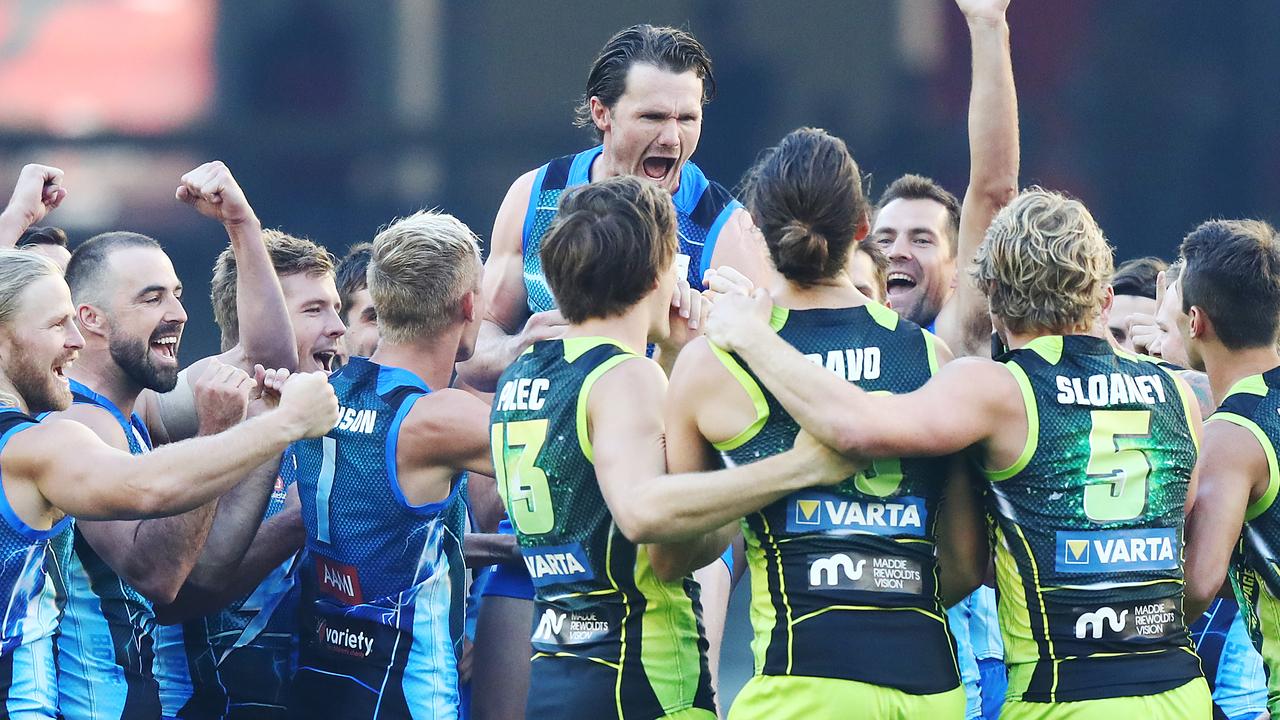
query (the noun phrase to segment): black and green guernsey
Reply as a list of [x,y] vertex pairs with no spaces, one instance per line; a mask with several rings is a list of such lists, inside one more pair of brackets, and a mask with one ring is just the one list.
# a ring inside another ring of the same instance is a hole
[[1280,466],[1277,462],[1276,442],[1280,440],[1280,367],[1265,373],[1244,378],[1236,383],[1210,419],[1229,422],[1249,430],[1260,444],[1267,461],[1269,477],[1266,492],[1247,507],[1241,541],[1232,563],[1231,578],[1254,645],[1263,657],[1268,679],[1268,707],[1273,717],[1280,713],[1280,506],[1275,501],[1280,485]]
[[1100,338],[1073,335],[1040,337],[1000,358],[1021,387],[1029,427],[1025,449],[1012,467],[987,473],[991,490],[988,508],[995,548],[1000,620],[1009,670],[1010,699],[1048,703],[1152,695],[1177,688],[1201,676],[1200,664],[1189,638],[1183,614],[1183,516],[1198,446],[1192,429],[1190,393],[1167,370],[1138,357],[1115,351]]
[[[752,586],[753,649],[757,674],[851,680],[923,696],[956,689],[960,682],[954,644],[939,595],[935,543],[936,517],[946,478],[949,458],[879,459],[866,471],[838,485],[797,491],[746,517],[743,522]],[[813,362],[871,393],[906,393],[920,388],[938,369],[933,335],[877,304],[858,307],[798,310],[774,309],[771,323],[777,334]],[[753,400],[756,420],[734,439],[715,445],[727,464],[743,465],[792,448],[799,426],[739,357],[713,349]]]
[[536,592],[532,643],[534,651],[528,709],[529,718],[612,718],[646,720],[698,708],[714,713],[696,583],[691,579],[673,583],[660,582],[651,569],[646,548],[630,542],[618,529],[602,495],[594,469],[586,408],[591,387],[600,377],[623,361],[650,362],[611,340],[592,337],[537,342],[501,375],[491,417],[491,440],[498,487],[514,527]]

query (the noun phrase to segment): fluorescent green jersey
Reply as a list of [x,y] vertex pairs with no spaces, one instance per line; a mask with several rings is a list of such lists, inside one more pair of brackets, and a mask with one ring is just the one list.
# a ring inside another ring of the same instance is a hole
[[585,411],[592,384],[623,361],[649,362],[605,338],[575,338],[540,342],[519,357],[500,378],[491,418],[492,448],[498,487],[517,535],[536,593],[532,642],[534,653],[528,710],[529,718],[618,718],[646,720],[693,708],[714,711],[695,581],[661,583],[650,569],[647,550],[628,541],[616,527],[595,475]]
[[[752,615],[757,673],[770,676],[801,676],[855,681],[921,695],[944,693],[960,685],[955,650],[938,593],[935,548],[936,515],[949,461],[945,458],[879,459],[869,470],[837,486],[799,490],[743,519],[752,583]],[[816,363],[870,392],[909,392],[925,384],[938,367],[931,335],[887,309],[875,304],[852,308],[795,310],[775,308],[772,324],[780,336]],[[753,399],[757,415],[755,422],[735,438],[717,446],[728,464],[744,464],[790,450],[800,427],[736,356],[716,352]]]
[[995,546],[1000,618],[1010,673],[1010,698],[1031,702],[1065,702],[1153,694],[1179,687],[1202,674],[1183,619],[1183,517],[1189,482],[1197,451],[1189,417],[1192,400],[1167,370],[1133,356],[1118,354],[1102,339],[1087,336],[1042,337],[1001,358],[1022,389],[1029,426],[1025,451],[1013,466],[990,475],[989,509]]
[[1242,379],[1234,385],[1211,419],[1229,422],[1249,430],[1264,450],[1269,470],[1269,482],[1265,494],[1247,508],[1241,542],[1233,561],[1231,577],[1254,644],[1264,660],[1268,678],[1268,707],[1274,717],[1280,712],[1280,505],[1275,502],[1280,486],[1280,469],[1277,464],[1276,442],[1280,439],[1280,367],[1266,373]]

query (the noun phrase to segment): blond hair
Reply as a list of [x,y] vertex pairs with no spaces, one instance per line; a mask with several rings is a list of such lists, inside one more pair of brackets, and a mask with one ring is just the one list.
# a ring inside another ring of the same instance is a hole
[[992,313],[1003,321],[1011,333],[1044,332],[1066,333],[1091,325],[1101,312],[1113,270],[1113,251],[1088,209],[1078,201],[1037,186],[1023,191],[996,215],[975,258],[971,274],[988,297]]
[[443,330],[453,322],[453,306],[466,292],[478,289],[480,258],[476,236],[464,223],[451,215],[432,210],[419,212],[394,222],[378,233],[373,242],[372,253],[367,270],[368,289],[378,316],[380,337],[386,342],[402,343]]
[[62,277],[62,273],[53,261],[40,254],[19,250],[5,249],[0,251],[0,324],[7,324],[17,312],[24,290],[33,283],[46,276]]

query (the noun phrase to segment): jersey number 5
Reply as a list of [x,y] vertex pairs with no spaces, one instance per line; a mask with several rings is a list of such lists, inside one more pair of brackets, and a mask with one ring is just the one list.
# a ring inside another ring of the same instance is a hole
[[1138,517],[1146,507],[1148,482],[1151,469],[1150,463],[1139,442],[1150,437],[1151,412],[1143,410],[1092,410],[1092,426],[1089,437],[1090,455],[1087,468],[1088,484],[1084,491],[1084,511],[1089,520],[1100,523],[1129,520]]
[[495,424],[491,431],[491,446],[494,457],[497,486],[513,523],[520,532],[526,535],[539,535],[551,531],[554,526],[554,516],[547,476],[535,463],[546,439],[548,424],[547,418]]

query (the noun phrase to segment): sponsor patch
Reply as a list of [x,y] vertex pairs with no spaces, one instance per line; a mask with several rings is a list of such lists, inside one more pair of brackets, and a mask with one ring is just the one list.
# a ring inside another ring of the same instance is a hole
[[568,545],[533,548],[522,548],[523,559],[535,586],[543,586],[558,583],[575,582],[595,579],[585,551],[579,543],[573,543]]
[[923,588],[922,569],[918,562],[904,558],[847,551],[830,554],[812,554],[805,556],[808,563],[808,587],[814,591],[860,591],[920,594]]
[[1175,528],[1101,531],[1090,532],[1060,531],[1056,533],[1056,568],[1059,573],[1108,573],[1165,570],[1176,569],[1178,565],[1177,534]]
[[321,619],[318,623],[316,628],[318,641],[322,647],[332,652],[353,657],[367,658],[373,653],[375,640],[371,633],[334,623],[328,619]]
[[608,637],[612,631],[612,623],[599,611],[562,612],[550,607],[543,606],[532,637],[532,642],[560,646],[582,645],[600,641]]
[[1177,604],[1171,599],[1158,599],[1149,602],[1131,605],[1103,606],[1095,608],[1074,608],[1072,612],[1075,618],[1072,633],[1076,640],[1130,640],[1162,638],[1181,628]]
[[792,533],[868,533],[886,536],[924,536],[927,511],[924,498],[907,496],[881,501],[865,501],[820,491],[810,490],[792,494],[788,500],[786,530]]
[[362,604],[364,600],[358,573],[355,567],[338,562],[317,553],[313,553],[317,584],[322,593],[338,600],[347,605]]

